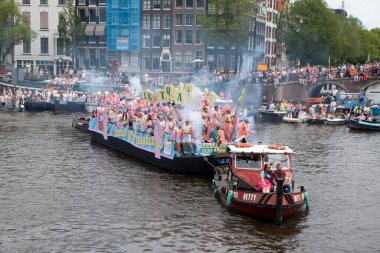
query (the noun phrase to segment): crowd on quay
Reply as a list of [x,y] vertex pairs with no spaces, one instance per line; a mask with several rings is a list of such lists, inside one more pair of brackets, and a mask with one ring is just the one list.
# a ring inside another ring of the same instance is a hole
[[[106,92],[101,93],[98,99],[98,108],[92,112],[92,117],[98,118],[103,121],[106,120],[111,124],[121,127],[126,127],[136,132],[142,133],[153,136],[156,129],[159,133],[163,133],[163,139],[174,142],[175,148],[177,154],[183,154],[187,151],[194,153],[192,143],[215,143],[218,145],[233,142],[236,138],[248,137],[249,121],[246,119],[240,121],[235,112],[237,108],[233,108],[228,105],[218,106],[210,106],[208,99],[202,99],[200,103],[191,103],[184,105],[176,104],[172,102],[147,102],[134,95],[129,92],[115,93]],[[198,117],[194,114],[198,114],[201,122],[198,122]]]
[[293,67],[285,68],[277,68],[273,70],[261,71],[252,71],[244,73],[238,73],[234,74],[232,73],[224,74],[217,70],[212,71],[213,75],[212,81],[213,83],[228,82],[238,78],[246,80],[246,84],[277,85],[281,83],[298,81],[301,84],[316,83],[322,80],[327,80],[343,78],[352,78],[358,82],[376,78],[380,76],[380,62],[372,62],[374,63],[360,64],[349,64],[349,63],[338,66],[321,66],[323,65]]

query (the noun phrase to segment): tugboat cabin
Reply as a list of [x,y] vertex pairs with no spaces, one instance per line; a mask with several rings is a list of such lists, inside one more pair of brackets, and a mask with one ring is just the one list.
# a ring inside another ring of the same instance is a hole
[[276,145],[256,145],[249,147],[238,147],[235,145],[229,145],[228,150],[230,154],[230,164],[229,179],[232,181],[234,190],[249,191],[259,191],[260,174],[265,164],[273,165],[271,166],[273,172],[277,164],[281,165],[282,169],[286,174],[286,178],[288,182],[292,182],[292,171],[291,154],[293,154],[293,150],[286,146]]

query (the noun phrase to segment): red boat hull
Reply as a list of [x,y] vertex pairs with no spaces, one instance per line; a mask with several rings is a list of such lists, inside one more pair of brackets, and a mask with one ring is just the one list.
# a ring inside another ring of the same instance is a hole
[[[229,206],[227,203],[227,197],[226,190],[218,188],[217,193],[223,204],[232,208],[249,216],[271,220],[275,220],[276,216],[276,205],[275,201],[276,197],[277,197],[275,193],[262,194],[261,192],[254,193],[245,193],[253,196],[255,195],[258,197],[253,200],[253,198],[247,199],[244,202],[242,199],[242,192],[235,192],[230,204]],[[294,216],[300,212],[305,209],[305,205],[306,203],[301,192],[296,194],[288,194],[288,196],[284,196],[283,204],[282,209],[282,218],[285,219]],[[299,201],[293,202],[292,198],[295,196],[300,196]]]

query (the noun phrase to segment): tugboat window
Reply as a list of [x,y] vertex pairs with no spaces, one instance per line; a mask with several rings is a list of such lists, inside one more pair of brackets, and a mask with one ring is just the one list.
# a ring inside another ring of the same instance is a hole
[[267,160],[265,157],[265,161],[271,163],[272,163],[272,169],[275,169],[276,164],[280,164],[281,165],[283,169],[285,169],[289,168],[289,162],[288,155],[282,154],[270,154],[267,158]]
[[258,155],[247,154],[245,155],[240,155],[236,157],[236,168],[253,169],[261,169],[261,157]]

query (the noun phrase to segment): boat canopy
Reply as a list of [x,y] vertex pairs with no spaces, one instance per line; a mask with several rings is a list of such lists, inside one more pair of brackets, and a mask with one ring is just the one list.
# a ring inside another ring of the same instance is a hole
[[[284,149],[277,149],[267,147],[269,146],[274,146],[272,145],[252,145],[252,147],[237,147],[234,145],[228,145],[228,147],[229,153],[240,154],[251,154],[249,153],[258,154],[287,154],[294,153],[293,150],[286,146],[281,146]],[[275,146],[279,146],[281,145],[273,145]]]

